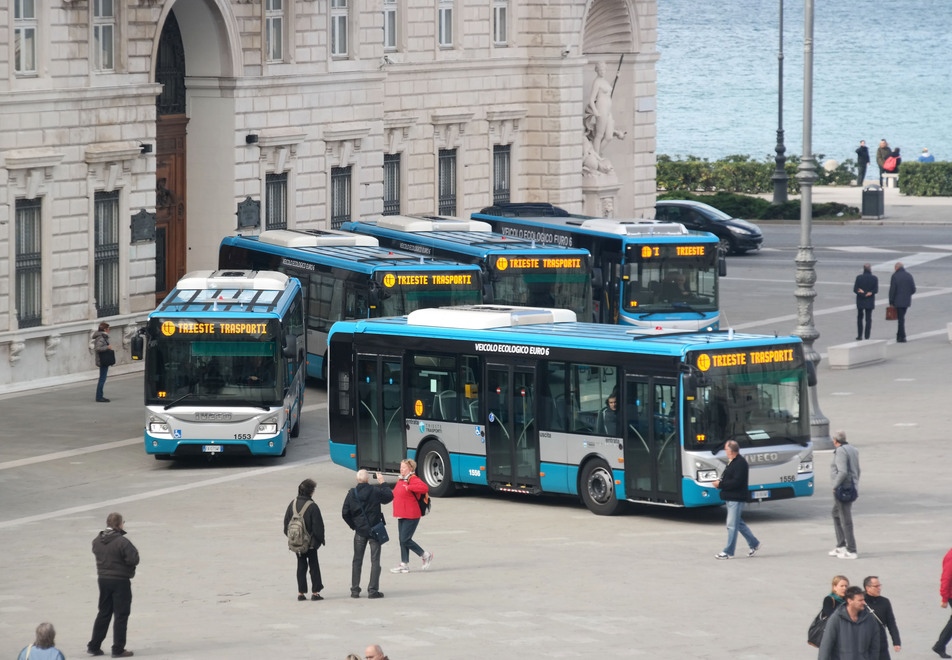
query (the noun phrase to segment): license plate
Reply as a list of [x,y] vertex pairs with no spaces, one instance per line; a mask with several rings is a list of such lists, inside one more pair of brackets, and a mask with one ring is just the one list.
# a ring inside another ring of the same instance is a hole
[[223,446],[219,445],[203,445],[202,450],[205,453],[221,453],[223,450]]
[[770,495],[770,490],[759,490],[757,491],[753,491],[752,498],[756,500],[768,499]]

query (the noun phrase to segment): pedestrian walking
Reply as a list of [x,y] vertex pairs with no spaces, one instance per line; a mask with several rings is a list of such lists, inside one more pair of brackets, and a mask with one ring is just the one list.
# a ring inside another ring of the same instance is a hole
[[374,645],[368,646],[365,650],[365,660],[388,660],[388,656],[385,655],[380,645]]
[[863,272],[856,277],[854,284],[853,291],[856,296],[857,318],[857,341],[870,338],[872,318],[872,313],[875,307],[875,296],[878,292],[878,278],[871,271],[871,264],[867,263],[863,265]]
[[55,647],[55,630],[52,624],[47,622],[43,622],[36,628],[34,643],[21,650],[17,660],[65,660],[64,654]]
[[[950,549],[943,558],[940,584],[941,608],[948,608],[952,603],[952,549]],[[947,652],[947,646],[952,639],[952,615],[944,627],[940,634],[937,642],[933,645],[932,650],[942,658],[952,658]]]
[[[104,397],[104,386],[107,378],[109,366],[114,365],[114,353],[111,346],[108,332],[110,327],[107,322],[101,322],[98,327],[98,330],[92,334],[95,363],[99,370],[99,378],[97,383],[96,394],[95,398],[96,402],[110,402],[110,400]],[[107,356],[112,356],[111,362]]]
[[311,601],[319,601],[323,599],[320,593],[324,589],[317,553],[319,548],[325,544],[325,530],[321,511],[312,497],[317,483],[311,479],[306,479],[299,484],[297,497],[289,503],[284,519],[284,534],[288,537],[290,521],[297,515],[303,520],[304,530],[309,538],[308,547],[302,552],[296,551],[297,565],[296,573],[298,592],[298,601],[307,600],[307,576],[310,572],[311,584]]
[[855,151],[857,155],[857,185],[861,187],[863,186],[868,165],[870,161],[870,156],[869,151],[864,140],[861,140],[859,146]]
[[878,623],[880,628],[880,660],[890,660],[889,639],[891,638],[894,651],[899,652],[901,648],[901,642],[897,624],[893,611],[891,601],[882,595],[882,583],[877,576],[869,576],[864,579],[863,584],[865,595],[866,606]]
[[730,439],[725,445],[728,463],[719,480],[713,481],[713,486],[720,489],[720,495],[727,508],[727,528],[728,532],[727,543],[723,551],[716,554],[714,558],[724,560],[732,558],[735,552],[738,531],[744,537],[749,546],[748,557],[752,557],[762,545],[742,519],[742,512],[749,497],[749,465],[740,453],[738,443]]
[[823,598],[821,609],[821,613],[824,618],[828,618],[839,606],[845,604],[845,595],[849,585],[849,581],[847,577],[842,575],[837,575],[833,577],[831,584],[831,592]]
[[126,649],[127,626],[132,604],[131,580],[134,576],[140,559],[137,549],[126,537],[122,514],[114,512],[107,515],[106,528],[92,541],[92,551],[96,558],[99,592],[98,614],[94,623],[91,640],[87,643],[87,654],[95,656],[105,655],[101,647],[113,618],[113,634],[112,657],[130,657],[134,655],[132,651]]
[[818,656],[818,660],[879,660],[880,638],[879,626],[875,619],[866,609],[864,592],[859,586],[851,586],[846,590],[845,597],[846,601],[845,605],[836,609],[830,617],[826,624]]
[[876,154],[876,158],[879,169],[879,184],[882,188],[885,169],[885,162],[892,154],[892,150],[885,139],[881,139]]
[[844,559],[856,559],[858,555],[854,533],[852,515],[851,511],[853,502],[845,502],[838,499],[836,495],[837,489],[851,480],[854,487],[858,487],[860,476],[860,464],[858,450],[847,442],[845,431],[840,430],[834,433],[832,440],[834,445],[833,461],[831,463],[831,479],[834,495],[834,502],[832,514],[837,545],[828,555]]
[[897,343],[906,343],[905,318],[907,309],[911,306],[911,300],[916,288],[913,276],[905,270],[902,262],[896,262],[890,282],[889,304],[896,308],[897,318]]
[[380,559],[381,545],[371,537],[371,527],[384,519],[380,505],[393,501],[393,491],[384,484],[384,479],[379,472],[375,475],[378,483],[374,485],[369,484],[369,471],[362,469],[356,473],[357,486],[347,492],[342,509],[342,518],[354,532],[354,552],[352,564],[351,598],[359,598],[361,590],[360,584],[363,560],[368,543],[370,547],[371,570],[368,588],[368,599],[384,598],[384,593],[379,590],[379,579],[381,571]]
[[391,573],[409,573],[409,555],[410,551],[422,558],[422,570],[428,570],[434,554],[426,551],[412,539],[422,516],[419,499],[424,495],[428,494],[428,485],[415,474],[416,462],[411,459],[406,459],[401,462],[400,469],[400,477],[393,490],[393,516],[398,520],[398,526],[401,561],[399,565],[391,569]]

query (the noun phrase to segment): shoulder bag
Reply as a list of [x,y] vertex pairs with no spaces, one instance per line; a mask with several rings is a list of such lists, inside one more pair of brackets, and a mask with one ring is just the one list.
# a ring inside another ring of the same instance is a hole
[[373,525],[370,525],[370,520],[366,513],[366,512],[355,487],[353,490],[354,496],[361,508],[361,511],[370,527],[370,538],[379,544],[382,545],[389,541],[389,535],[386,528],[383,516],[382,515],[380,521]]
[[99,352],[99,362],[100,366],[113,366],[116,362],[115,353],[113,349],[106,349]]
[[[850,475],[848,483],[845,482],[836,488],[834,494],[836,500],[843,503],[850,503],[854,501],[858,498],[858,491],[852,478]],[[850,473],[850,458],[848,450],[846,453],[847,461],[847,468],[848,476]]]
[[898,320],[898,315],[896,307],[893,305],[888,305],[886,308],[885,320],[889,321]]
[[815,616],[808,629],[808,639],[807,641],[810,646],[819,647],[822,640],[828,617],[824,617],[822,611]]

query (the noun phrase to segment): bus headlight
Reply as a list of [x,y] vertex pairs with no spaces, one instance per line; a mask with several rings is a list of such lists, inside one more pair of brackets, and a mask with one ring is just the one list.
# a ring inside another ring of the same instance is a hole
[[712,482],[717,480],[718,476],[716,469],[710,469],[706,470],[698,470],[696,478],[698,482]]
[[256,434],[268,434],[272,435],[278,433],[278,424],[276,418],[271,418],[259,423],[256,430]]
[[799,462],[798,467],[798,474],[812,473],[814,470],[813,463],[812,459],[808,461],[803,461]]

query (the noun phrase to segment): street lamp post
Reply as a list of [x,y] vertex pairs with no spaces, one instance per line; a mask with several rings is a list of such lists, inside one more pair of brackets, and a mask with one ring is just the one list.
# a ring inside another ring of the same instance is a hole
[[778,62],[778,122],[776,152],[776,169],[772,179],[774,185],[773,204],[781,204],[787,201],[787,187],[788,179],[785,168],[785,154],[783,120],[783,62],[784,58],[783,51],[783,0],[779,0],[779,39]]
[[[812,151],[813,37],[814,0],[805,0],[803,110],[803,153],[797,174],[797,179],[801,187],[800,243],[795,261],[796,265],[796,292],[798,325],[794,333],[803,340],[805,358],[817,366],[820,358],[813,345],[819,334],[814,325],[813,304],[816,293],[814,287],[816,280],[815,259],[811,242],[812,214],[812,186],[816,178],[816,168]],[[820,410],[815,385],[809,388],[811,438],[815,449],[832,449],[829,431],[829,421]]]

